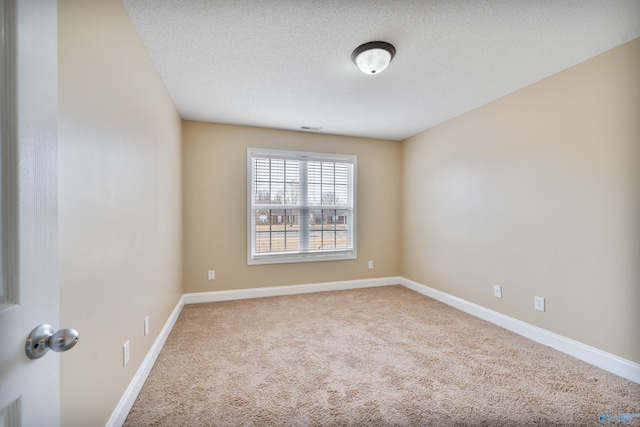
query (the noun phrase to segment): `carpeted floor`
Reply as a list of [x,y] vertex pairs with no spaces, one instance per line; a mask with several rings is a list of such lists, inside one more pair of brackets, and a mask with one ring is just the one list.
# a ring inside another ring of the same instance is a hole
[[[419,426],[518,426],[523,425],[600,426],[599,414],[640,414],[640,385],[621,378],[397,285],[386,287],[191,305],[185,306],[124,426]],[[624,421],[606,418],[613,425],[640,426],[640,417]]]

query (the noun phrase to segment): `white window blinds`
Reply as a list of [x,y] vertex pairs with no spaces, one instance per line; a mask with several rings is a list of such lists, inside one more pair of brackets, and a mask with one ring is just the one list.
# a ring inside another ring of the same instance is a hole
[[355,203],[356,156],[256,149],[248,149],[248,264],[255,264],[331,260],[356,258],[355,234],[356,226]]

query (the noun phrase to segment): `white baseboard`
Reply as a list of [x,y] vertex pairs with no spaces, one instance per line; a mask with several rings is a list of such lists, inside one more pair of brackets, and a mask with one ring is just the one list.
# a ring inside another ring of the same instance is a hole
[[105,426],[106,427],[121,427],[124,422],[147,378],[161,350],[185,304],[190,304],[243,299],[297,294],[352,289],[383,286],[400,284],[401,277],[390,277],[386,278],[380,278],[309,284],[260,288],[193,293],[184,294],[179,301],[162,329],[153,345],[126,390]]
[[108,427],[121,427],[125,421],[155,362],[159,355],[162,348],[182,310],[184,304],[184,294],[178,302],[142,363],[126,390],[105,426]]
[[532,340],[552,348],[636,383],[640,383],[640,364],[636,363],[587,345],[524,322],[462,299],[405,278],[400,278],[400,283],[404,286],[426,296],[430,297],[453,307],[482,319],[488,321]]
[[613,373],[636,383],[640,383],[640,364],[622,358],[548,331],[443,292],[402,277],[379,278],[309,284],[194,293],[184,294],[177,304],[106,424],[106,427],[118,427],[122,426],[176,321],[185,304],[190,304],[298,294],[394,285],[399,284],[427,296],[482,319],[490,322],[537,342],[550,347],[607,371]]
[[190,304],[234,300],[265,297],[290,295],[352,289],[393,285],[398,285],[402,282],[400,277],[387,277],[381,278],[367,279],[295,285],[245,289],[217,291],[196,293],[188,293],[184,295],[184,300],[185,304]]

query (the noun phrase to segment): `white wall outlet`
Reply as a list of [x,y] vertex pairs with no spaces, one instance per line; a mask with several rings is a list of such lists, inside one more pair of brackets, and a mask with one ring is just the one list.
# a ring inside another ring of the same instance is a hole
[[369,269],[373,269],[374,267],[374,262],[373,260],[369,260],[368,263],[368,267]]
[[144,336],[147,336],[149,333],[149,316],[146,316],[144,319]]
[[130,344],[127,340],[123,346],[123,366],[125,366],[128,364],[130,357]]
[[502,298],[502,293],[501,286],[499,285],[494,284],[493,287],[493,292],[495,297],[498,298]]
[[215,270],[208,270],[208,280],[214,280],[215,278]]
[[545,310],[545,298],[537,296],[535,296],[534,301],[534,306],[535,310],[542,311],[544,312]]

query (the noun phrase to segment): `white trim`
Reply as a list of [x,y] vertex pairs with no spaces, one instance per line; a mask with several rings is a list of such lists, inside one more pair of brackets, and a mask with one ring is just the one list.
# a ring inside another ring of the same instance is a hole
[[396,285],[401,283],[401,277],[388,277],[384,278],[379,278],[309,284],[281,286],[272,287],[217,291],[196,293],[188,293],[184,295],[184,304],[191,304],[256,298],[276,296],[300,294],[341,290]]
[[380,278],[333,282],[260,288],[192,293],[185,294],[181,297],[132,380],[104,427],[119,427],[123,425],[158,356],[185,304],[191,304],[276,296],[351,289],[395,285],[400,285],[401,277]]
[[113,412],[105,427],[117,427],[122,426],[176,321],[185,304],[191,304],[300,294],[395,285],[399,284],[405,287],[511,331],[624,378],[640,384],[640,364],[625,359],[559,335],[462,299],[402,277],[379,278],[270,287],[195,293],[187,293],[182,296]]
[[312,251],[300,253],[288,253],[284,252],[279,254],[271,253],[263,254],[254,256],[249,265],[287,264],[289,263],[339,261],[357,259],[357,256],[354,249],[343,250],[339,249],[337,250],[330,250],[325,252],[319,251]]
[[105,427],[119,427],[123,425],[131,409],[164,345],[185,304],[183,295],[178,302],[145,358],[137,371],[106,424]]
[[462,299],[405,278],[400,278],[400,283],[404,286],[419,293],[439,301],[484,320],[488,321],[515,333],[564,353],[636,383],[640,383],[640,364],[628,360],[546,330]]

